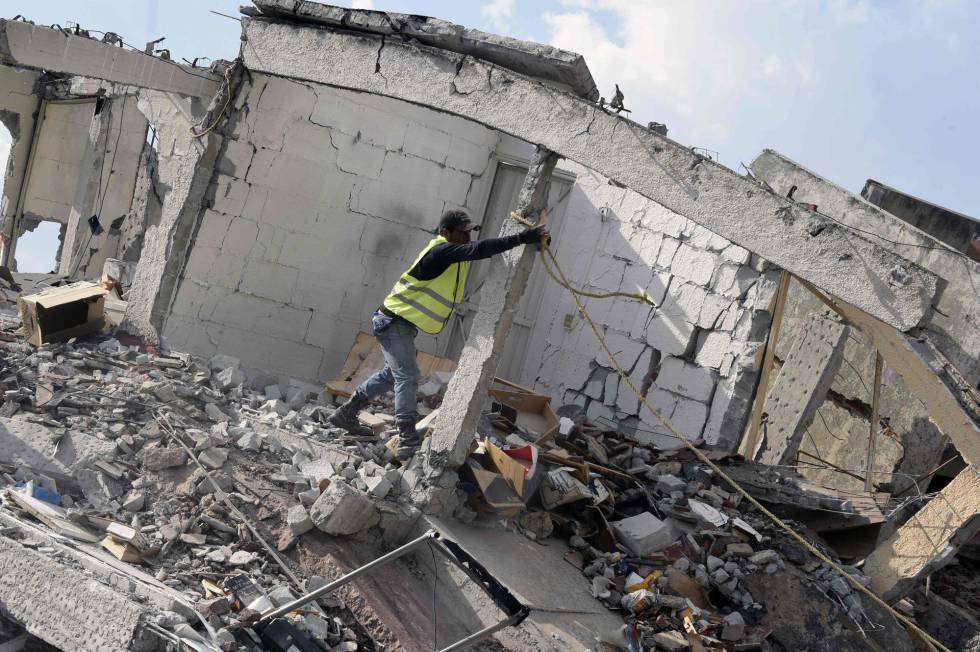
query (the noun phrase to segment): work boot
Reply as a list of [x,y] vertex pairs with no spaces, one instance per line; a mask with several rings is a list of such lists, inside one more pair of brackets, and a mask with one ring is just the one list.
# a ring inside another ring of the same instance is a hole
[[361,424],[358,419],[358,413],[369,402],[354,394],[327,419],[328,423],[335,427],[342,429],[355,436],[373,436],[374,434],[371,429]]
[[416,428],[415,420],[396,421],[396,425],[399,431],[399,442],[396,451],[395,456],[397,460],[404,462],[411,460],[420,447],[421,443],[421,438]]

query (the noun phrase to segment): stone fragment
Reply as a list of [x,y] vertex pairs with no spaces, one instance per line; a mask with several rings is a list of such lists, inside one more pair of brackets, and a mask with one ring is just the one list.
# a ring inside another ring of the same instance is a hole
[[644,512],[638,515],[610,523],[610,525],[618,540],[636,556],[643,557],[662,550],[672,543],[676,536],[669,522],[662,521],[648,512]]
[[244,450],[260,451],[262,442],[262,438],[257,432],[248,432],[239,438],[236,442],[236,446]]
[[339,535],[350,535],[378,524],[380,516],[375,505],[367,494],[344,482],[333,482],[320,496],[309,511],[315,527],[328,534]]
[[155,471],[178,466],[181,466],[187,462],[187,454],[182,448],[170,447],[163,447],[159,448],[150,448],[144,449],[144,467],[148,470]]
[[235,566],[244,566],[252,562],[256,557],[254,553],[242,550],[237,550],[228,559],[228,564]]
[[229,454],[228,450],[224,448],[210,448],[203,451],[198,454],[198,459],[202,465],[209,469],[213,470],[220,469],[227,461]]
[[314,526],[313,522],[306,508],[301,504],[292,506],[288,509],[286,519],[288,526],[293,533],[298,536],[310,531]]
[[204,545],[206,542],[206,537],[204,534],[196,533],[188,533],[186,532],[179,535],[179,539],[186,544],[195,546]]
[[777,552],[771,549],[769,550],[764,550],[754,554],[749,559],[750,563],[761,566],[779,561],[779,556]]
[[677,491],[684,492],[686,488],[686,482],[683,480],[671,474],[666,474],[660,476],[657,480],[657,490],[667,494]]
[[754,552],[752,546],[746,543],[733,543],[727,545],[725,555],[727,557],[735,557],[742,558],[751,556]]
[[373,496],[379,499],[385,498],[392,489],[392,484],[384,475],[377,475],[365,478],[365,483],[367,486],[367,491]]
[[130,512],[138,512],[142,510],[145,504],[145,495],[143,491],[131,491],[124,499],[122,505],[123,509]]
[[122,494],[122,486],[101,472],[88,469],[83,469],[75,473],[75,478],[83,494],[92,506],[101,509],[107,508],[114,499]]
[[656,645],[656,650],[663,650],[669,652],[681,652],[689,649],[690,645],[684,634],[676,630],[669,630],[667,631],[657,632],[650,637]]
[[744,619],[737,610],[725,616],[723,620],[723,626],[721,634],[722,639],[728,641],[738,641],[744,638],[746,626]]

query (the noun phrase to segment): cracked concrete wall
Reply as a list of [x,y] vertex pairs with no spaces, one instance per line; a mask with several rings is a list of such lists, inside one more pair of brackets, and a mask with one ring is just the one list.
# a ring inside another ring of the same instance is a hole
[[0,120],[11,135],[11,145],[3,175],[3,191],[0,197],[0,233],[10,233],[12,226],[10,222],[17,205],[27,167],[32,135],[39,103],[38,97],[33,93],[40,74],[34,71],[20,70],[0,65]]
[[[65,242],[71,255],[61,254],[61,271],[76,278],[94,279],[100,276],[106,258],[117,257],[120,237],[120,227],[128,215],[133,203],[141,155],[145,143],[148,125],[146,117],[139,110],[137,96],[121,95],[108,100],[102,111],[108,111],[108,120],[103,160],[99,171],[94,205],[81,212],[72,210],[68,223]],[[93,235],[86,221],[92,214],[97,216],[103,230],[101,234]]]
[[[561,167],[577,175],[568,199],[562,238],[554,243],[556,257],[574,285],[592,291],[647,291],[659,308],[624,299],[586,299],[586,308],[605,330],[605,337],[635,384],[645,390],[648,401],[693,441],[703,439],[711,446],[727,449],[737,444],[749,408],[756,374],[755,354],[765,338],[771,318],[768,311],[781,271],[686,218],[580,165],[563,160]],[[584,406],[590,419],[606,418],[638,438],[669,449],[681,446],[621,381],[586,323],[579,317],[568,291],[548,282],[520,380],[562,403]]]
[[[868,446],[875,361],[875,350],[867,336],[853,327],[845,344],[842,364],[832,384],[827,397],[808,426],[800,447],[803,475],[839,489],[864,491],[864,469]],[[910,490],[906,495],[916,495],[912,485],[939,464],[948,439],[930,419],[928,409],[921,399],[909,392],[901,376],[885,364],[879,401],[880,418],[886,421],[891,430],[888,434],[881,427],[876,437],[875,471],[874,482],[881,485],[891,484],[894,492]],[[776,360],[785,360],[805,321],[811,313],[831,314],[824,304],[794,279],[789,288],[781,331],[776,347]],[[828,463],[852,471],[857,477],[824,468]],[[918,485],[924,491],[931,476],[926,476]]]
[[63,224],[68,223],[79,179],[83,176],[83,160],[90,145],[89,133],[97,101],[93,100],[67,103],[50,102],[46,104],[41,128],[38,134],[33,162],[24,192],[23,213],[25,217],[58,221]]
[[[445,208],[461,207],[481,217],[492,178],[491,158],[499,140],[497,133],[473,123],[395,100],[253,73],[237,97],[226,147],[216,162],[216,175],[208,187],[204,211],[163,332],[170,346],[204,355],[220,352],[237,356],[249,372],[323,381],[337,373],[358,330],[370,330],[370,315],[426,242]],[[432,350],[432,340],[420,337],[419,348]]]

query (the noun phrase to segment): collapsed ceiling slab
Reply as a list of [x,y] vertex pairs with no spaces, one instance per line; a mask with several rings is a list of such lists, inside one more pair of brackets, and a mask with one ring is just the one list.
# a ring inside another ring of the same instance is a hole
[[242,19],[245,40],[242,55],[248,69],[399,99],[463,117],[546,148],[586,166],[688,218],[903,331],[917,326],[929,311],[939,283],[936,275],[827,218],[813,213],[681,145],[576,96],[470,56],[367,34],[247,18]]
[[11,66],[69,74],[80,75],[167,92],[209,99],[215,95],[221,83],[221,77],[212,73],[81,36],[73,35],[64,31],[15,20],[0,19],[0,63]]
[[546,45],[488,33],[431,17],[370,10],[357,10],[327,5],[306,0],[254,0],[254,4],[263,15],[283,18],[404,39],[415,39],[423,44],[479,58],[529,76],[558,84],[587,99],[597,102],[599,94],[583,55]]

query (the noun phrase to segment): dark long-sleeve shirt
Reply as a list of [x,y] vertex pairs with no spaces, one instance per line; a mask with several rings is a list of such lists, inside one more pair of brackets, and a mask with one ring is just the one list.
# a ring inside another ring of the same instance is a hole
[[467,244],[457,244],[445,243],[434,246],[409,272],[410,276],[419,280],[432,280],[442,274],[451,264],[488,258],[513,248],[522,243],[520,233],[509,236],[481,240]]

